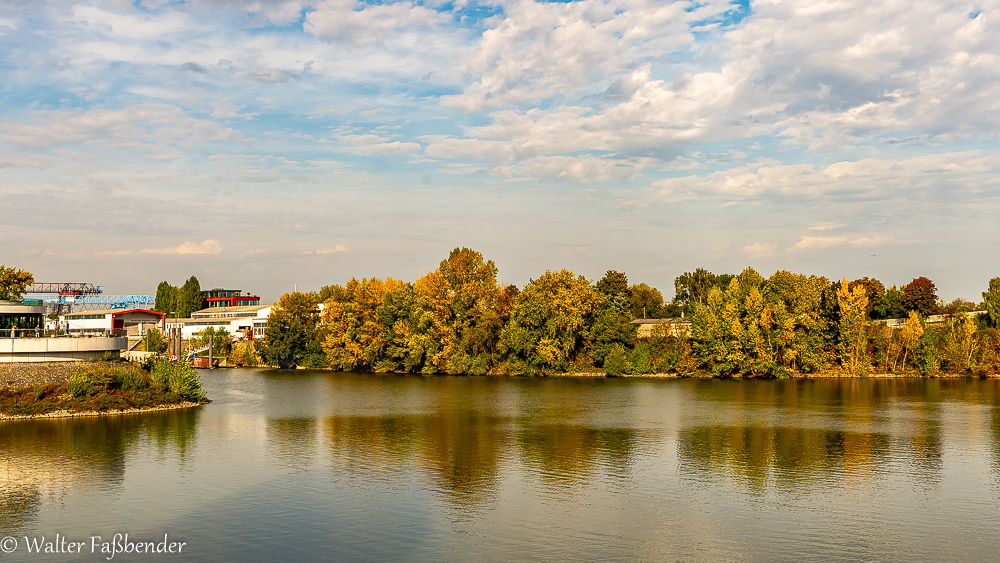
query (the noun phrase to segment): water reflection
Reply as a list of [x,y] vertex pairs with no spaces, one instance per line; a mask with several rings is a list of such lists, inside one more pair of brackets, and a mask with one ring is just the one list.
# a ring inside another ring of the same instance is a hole
[[[946,418],[960,412],[965,419],[953,427],[967,429],[966,440],[979,442],[980,411],[968,404],[997,404],[997,381],[955,380],[888,379],[884,380],[816,380],[773,382],[729,382],[705,381],[692,384],[696,398],[709,404],[713,424],[696,424],[680,433],[678,454],[685,471],[738,481],[749,493],[764,494],[772,484],[777,489],[802,491],[805,486],[840,484],[850,489],[872,489],[883,472],[902,471],[916,483],[932,488],[942,480],[945,441],[942,431]],[[1000,444],[1000,432],[994,431],[991,442]]]
[[266,433],[270,452],[275,456],[286,466],[297,468],[302,468],[310,463],[314,457],[316,434],[318,426],[314,418],[286,418],[282,419],[266,419]]
[[[434,377],[295,371],[220,370],[205,377],[214,403],[202,409],[126,417],[0,423],[0,525],[6,530],[35,528],[47,533],[68,526],[81,533],[137,522],[188,534],[199,560],[505,559],[782,559],[791,554],[807,559],[947,558],[956,553],[977,559],[1000,548],[1000,538],[990,525],[1000,516],[1000,394],[996,380],[657,381]],[[104,526],[92,524],[96,513],[104,519]]]
[[0,530],[24,530],[34,521],[45,497],[57,498],[82,490],[114,490],[120,488],[125,476],[128,456],[145,436],[157,446],[161,455],[182,460],[187,458],[193,442],[200,409],[103,417],[7,421],[0,423]]

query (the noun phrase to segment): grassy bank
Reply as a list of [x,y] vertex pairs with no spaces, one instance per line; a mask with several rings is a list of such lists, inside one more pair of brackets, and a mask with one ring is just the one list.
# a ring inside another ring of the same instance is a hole
[[33,416],[62,411],[69,413],[92,411],[101,412],[152,408],[183,403],[203,404],[209,402],[202,390],[196,371],[187,363],[172,365],[162,359],[143,365],[121,361],[107,361],[84,364],[64,383],[37,384],[28,388],[15,389],[11,388],[0,389],[0,414],[10,416]]

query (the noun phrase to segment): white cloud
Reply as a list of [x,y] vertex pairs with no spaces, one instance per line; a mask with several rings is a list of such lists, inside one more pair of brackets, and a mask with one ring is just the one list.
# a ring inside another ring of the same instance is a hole
[[62,145],[73,145],[99,141],[114,149],[141,149],[147,145],[172,144],[191,146],[214,140],[240,140],[243,136],[232,129],[222,127],[213,122],[189,117],[182,108],[173,105],[158,103],[131,104],[119,110],[96,108],[84,111],[70,110],[50,110],[33,112],[28,120],[17,120],[11,119],[0,121],[0,139],[19,147],[29,149],[41,149]]
[[810,249],[821,249],[843,244],[847,244],[855,246],[879,246],[887,243],[891,241],[890,237],[879,235],[872,236],[863,236],[851,239],[843,236],[836,237],[810,236],[802,236],[794,246],[787,249],[789,252],[794,251]]
[[183,255],[192,254],[205,254],[216,255],[221,253],[223,248],[218,240],[211,239],[207,239],[202,242],[197,244],[190,241],[185,242],[176,247],[160,248],[156,249],[150,248],[141,249],[140,253],[169,254],[179,254]]
[[822,222],[820,223],[816,223],[810,226],[808,230],[814,230],[821,231],[832,230],[846,226],[842,224],[830,222]]
[[763,258],[772,256],[777,253],[777,245],[773,244],[764,244],[757,242],[743,247],[742,251],[750,258]]
[[319,39],[361,47],[381,43],[398,35],[407,30],[431,30],[446,22],[450,18],[431,9],[405,1],[376,4],[364,4],[356,0],[323,0],[306,17],[302,28]]
[[350,249],[345,245],[341,244],[337,244],[334,246],[329,246],[310,251],[302,252],[302,255],[316,254],[319,255],[326,255],[346,252]]

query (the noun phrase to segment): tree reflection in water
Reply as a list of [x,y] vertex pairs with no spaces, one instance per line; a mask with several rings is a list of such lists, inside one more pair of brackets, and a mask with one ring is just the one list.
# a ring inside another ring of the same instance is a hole
[[[864,380],[850,379],[819,379],[813,380],[763,382],[743,381],[729,382],[707,381],[694,383],[696,398],[716,406],[713,424],[695,425],[681,432],[679,439],[679,455],[683,469],[697,479],[734,479],[753,494],[765,494],[771,485],[778,490],[799,491],[808,486],[842,485],[846,490],[869,491],[886,471],[904,471],[917,483],[932,487],[942,480],[944,440],[940,431],[948,403],[976,403],[995,395],[997,381],[905,379]],[[975,434],[980,424],[970,419],[965,427]],[[889,461],[905,461],[905,468],[892,467]],[[974,419],[978,410],[961,409]]]
[[189,454],[194,440],[200,408],[125,415],[7,421],[0,423],[0,459],[3,469],[0,473],[0,529],[10,532],[31,528],[44,501],[53,498],[60,498],[73,490],[100,490],[119,489],[124,479],[127,454],[144,436],[157,446],[163,455],[182,460]]

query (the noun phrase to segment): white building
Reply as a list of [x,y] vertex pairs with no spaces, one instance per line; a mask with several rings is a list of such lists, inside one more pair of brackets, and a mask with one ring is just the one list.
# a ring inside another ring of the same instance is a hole
[[209,327],[216,330],[224,329],[231,335],[238,337],[245,337],[247,331],[252,331],[254,339],[264,339],[267,319],[271,309],[271,305],[252,305],[235,307],[211,307],[192,313],[191,318],[173,319],[168,317],[165,321],[167,330],[177,327],[181,328],[183,338],[188,339],[200,335],[202,331]]
[[163,313],[142,309],[109,309],[105,310],[94,310],[60,315],[58,329],[67,331],[68,334],[86,335],[109,334],[116,331],[124,331],[130,336],[139,336],[152,327],[163,330]]

